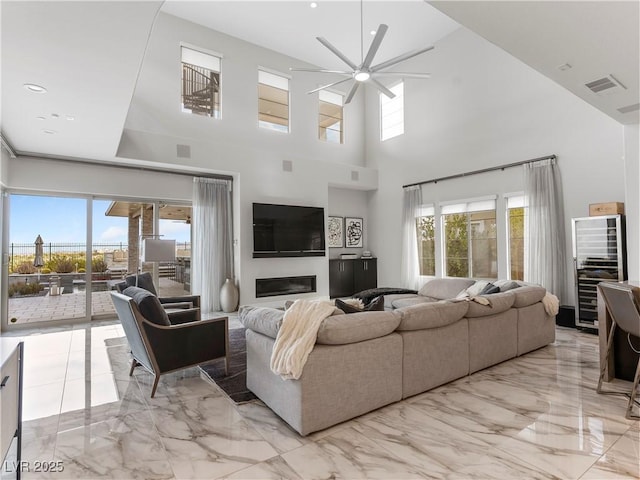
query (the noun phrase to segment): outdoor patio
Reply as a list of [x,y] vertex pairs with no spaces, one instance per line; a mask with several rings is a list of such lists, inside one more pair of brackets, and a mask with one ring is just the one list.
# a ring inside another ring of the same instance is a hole
[[[11,324],[20,324],[67,319],[85,319],[86,297],[84,290],[72,293],[52,296],[48,295],[32,297],[9,298],[9,320],[16,317],[17,321]],[[98,291],[92,293],[92,320],[99,320],[116,318],[116,313],[111,300],[109,291]],[[183,284],[170,279],[160,277],[160,290],[161,296],[186,295]]]

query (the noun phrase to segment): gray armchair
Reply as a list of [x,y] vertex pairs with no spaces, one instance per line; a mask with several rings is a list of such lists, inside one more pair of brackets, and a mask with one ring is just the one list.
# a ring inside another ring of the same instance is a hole
[[133,359],[129,375],[132,375],[136,366],[142,366],[155,376],[150,397],[154,397],[161,375],[194,366],[212,362],[219,359],[224,359],[226,373],[228,366],[228,317],[206,320],[198,320],[173,325],[157,297],[149,292],[136,294],[132,297],[112,291],[111,297],[129,343]]

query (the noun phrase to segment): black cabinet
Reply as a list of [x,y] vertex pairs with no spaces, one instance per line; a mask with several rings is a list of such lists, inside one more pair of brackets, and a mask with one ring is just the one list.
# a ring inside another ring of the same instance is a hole
[[329,261],[329,281],[330,297],[348,297],[363,290],[377,287],[377,259],[373,258],[367,259],[351,259],[347,260],[337,259]]

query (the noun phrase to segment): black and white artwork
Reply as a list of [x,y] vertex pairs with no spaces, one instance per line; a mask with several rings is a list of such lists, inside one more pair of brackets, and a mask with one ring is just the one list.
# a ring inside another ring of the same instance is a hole
[[333,248],[343,248],[343,217],[337,216],[329,216],[328,221],[328,247]]
[[363,248],[363,219],[361,218],[347,217],[345,220],[345,239],[346,247]]

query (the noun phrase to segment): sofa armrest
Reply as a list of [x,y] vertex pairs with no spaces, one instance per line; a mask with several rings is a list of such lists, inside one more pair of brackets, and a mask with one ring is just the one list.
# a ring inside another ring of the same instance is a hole
[[151,348],[160,369],[163,372],[203,363],[225,356],[227,352],[227,317],[181,324],[180,325],[164,326],[154,324],[143,319],[142,324]]

